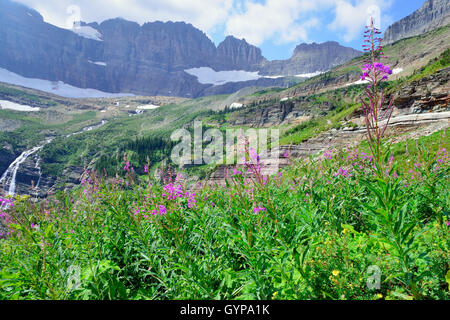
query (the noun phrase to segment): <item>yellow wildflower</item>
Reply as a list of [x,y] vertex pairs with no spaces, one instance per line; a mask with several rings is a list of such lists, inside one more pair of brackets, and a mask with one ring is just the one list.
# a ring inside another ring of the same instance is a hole
[[335,270],[332,271],[333,276],[337,277],[338,275],[339,277],[340,271],[336,270]]

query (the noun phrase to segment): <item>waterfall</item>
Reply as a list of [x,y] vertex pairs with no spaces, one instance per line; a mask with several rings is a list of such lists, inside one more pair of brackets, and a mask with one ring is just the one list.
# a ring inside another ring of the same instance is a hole
[[35,199],[36,203],[38,201],[39,193],[39,188],[42,175],[42,171],[40,165],[41,158],[38,156],[35,167],[35,169],[38,169],[39,177],[37,182],[35,186]]
[[[4,192],[5,190],[9,196],[15,196],[16,188],[16,181],[17,173],[21,166],[31,155],[35,154],[39,151],[46,145],[50,143],[54,139],[52,138],[47,140],[40,145],[29,150],[24,151],[8,168],[3,174],[0,178],[0,188],[4,186]],[[66,136],[67,138],[76,135],[99,128],[106,124],[108,120],[102,120],[101,122],[95,125],[84,128],[80,131]],[[36,199],[38,196],[38,189],[40,184],[42,172],[40,166],[40,158],[38,158],[34,169],[39,169],[39,178],[35,187],[36,195]]]
[[21,165],[32,155],[36,153],[41,150],[44,146],[52,141],[52,139],[48,139],[42,144],[29,150],[24,151],[8,168],[3,174],[0,178],[0,186],[4,186],[6,192],[7,190],[7,194],[13,197],[16,191],[16,181],[17,173]]

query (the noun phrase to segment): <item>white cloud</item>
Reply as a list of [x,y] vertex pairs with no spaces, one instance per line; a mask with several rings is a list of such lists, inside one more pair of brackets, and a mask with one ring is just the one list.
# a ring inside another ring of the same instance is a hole
[[[100,22],[111,18],[120,17],[128,20],[135,21],[141,24],[151,21],[184,21],[190,23],[206,32],[225,22],[233,5],[233,0],[210,0],[206,1],[192,0],[97,0],[48,0],[44,1],[40,0],[15,0],[29,6],[35,9],[43,15],[45,20],[50,23],[64,28],[68,28],[67,21],[79,19],[86,22]],[[80,8],[79,14],[74,10],[67,10],[75,5]]]
[[375,23],[378,28],[383,27],[386,21],[383,21],[383,17],[382,13],[383,9],[389,8],[393,2],[389,0],[358,0],[354,6],[350,1],[340,0],[336,2],[335,20],[329,25],[329,29],[336,31],[346,42],[350,42],[360,36],[362,30],[371,16],[375,18]]
[[[141,24],[152,21],[184,21],[192,24],[207,34],[214,34],[225,29],[225,35],[232,35],[238,38],[244,38],[249,42],[255,45],[259,45],[265,41],[270,40],[277,44],[296,43],[309,40],[312,30],[319,27],[325,20],[333,22],[324,24],[336,32],[338,36],[349,42],[355,39],[360,33],[366,21],[368,8],[372,5],[377,5],[383,10],[389,7],[394,0],[94,0],[14,0],[30,6],[40,12],[47,22],[67,29],[73,21],[80,20],[87,22],[100,22],[110,18],[121,17]],[[390,17],[382,16],[384,24],[388,21]]]
[[251,44],[258,45],[268,39],[276,37],[278,43],[287,43],[301,40],[306,41],[308,38],[308,29],[318,26],[319,22],[317,19],[306,18],[308,13],[321,9],[330,7],[335,1],[333,0],[318,0],[314,1],[306,0],[266,0],[266,3],[261,3],[249,1],[245,3],[238,3],[237,9],[231,14],[226,23],[226,33],[233,35],[239,38],[244,38]]

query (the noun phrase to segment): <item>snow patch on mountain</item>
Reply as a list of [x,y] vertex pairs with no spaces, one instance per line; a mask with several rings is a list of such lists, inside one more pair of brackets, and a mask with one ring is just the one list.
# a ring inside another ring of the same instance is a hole
[[265,78],[273,79],[277,79],[282,78],[287,76],[279,75],[277,76],[262,76]]
[[73,28],[72,27],[71,31],[77,34],[82,37],[98,41],[103,41],[102,36],[102,34],[97,30],[92,27],[88,26],[77,26]]
[[24,87],[42,91],[64,97],[71,98],[111,98],[129,96],[133,96],[133,94],[112,93],[104,92],[99,90],[88,88],[85,89],[72,86],[61,81],[52,81],[40,79],[28,78],[22,76],[4,69],[0,68],[0,82],[3,82]]
[[[304,78],[311,78],[322,74],[326,72],[318,71],[317,72],[301,74],[296,75],[293,77]],[[275,79],[288,77],[289,76],[283,75],[273,75],[269,76],[267,75],[263,75],[265,76],[260,76],[264,78]]]
[[295,77],[306,78],[311,78],[322,74],[325,72],[317,71],[313,73],[309,73],[303,74],[295,75]]
[[0,100],[0,108],[3,109],[7,109],[16,111],[31,112],[35,112],[40,110],[40,108],[36,107],[30,107],[32,106],[18,104],[10,101],[4,100]]
[[346,84],[345,86],[350,86],[355,85],[366,84],[370,82],[367,80],[357,80],[359,81],[354,81],[356,82]]
[[149,104],[151,105],[146,105],[138,106],[137,109],[140,110],[152,110],[160,108],[160,106]]
[[237,102],[233,103],[230,105],[230,109],[238,109],[243,107],[243,104],[239,103],[235,103]]
[[185,70],[185,72],[196,77],[201,84],[205,84],[222,85],[226,83],[233,82],[240,82],[256,80],[262,77],[256,72],[250,72],[241,70],[225,71],[216,71],[211,68],[207,67],[202,67],[198,68],[193,68]]

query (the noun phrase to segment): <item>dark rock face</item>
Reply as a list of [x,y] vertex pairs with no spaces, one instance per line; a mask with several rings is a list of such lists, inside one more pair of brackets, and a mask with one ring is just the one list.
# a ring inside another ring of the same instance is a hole
[[415,36],[449,24],[450,22],[450,1],[446,0],[427,0],[422,6],[422,7],[410,15],[395,23],[386,30],[384,37],[384,45],[389,44],[405,38]]
[[[4,143],[4,144],[0,149],[0,177],[2,176],[4,172],[5,172],[16,157],[12,149],[12,146],[8,144]],[[0,186],[1,189],[4,186]]]
[[[100,88],[103,84],[105,79],[101,79],[101,75],[95,72],[90,72],[88,60],[97,61],[101,54],[100,42],[83,38],[70,31],[58,28],[44,22],[42,16],[37,12],[24,6],[4,0],[0,0],[0,66],[27,77],[38,77],[54,81],[59,80],[69,82],[76,86],[85,87],[94,81],[98,82]],[[77,74],[76,78],[72,74]]]
[[[321,45],[301,45],[291,60],[268,62],[262,55],[260,49],[234,37],[227,37],[218,47],[202,32],[191,25],[181,22],[155,22],[142,25],[121,19],[112,19],[100,23],[81,23],[81,27],[95,30],[101,35],[99,41],[81,36],[69,30],[62,29],[46,23],[38,12],[10,0],[0,0],[0,67],[27,77],[44,79],[52,81],[61,81],[80,88],[91,88],[114,93],[132,93],[140,95],[155,95],[195,97],[210,93],[227,93],[230,88],[244,88],[248,83],[228,85],[222,88],[199,83],[196,77],[188,74],[183,70],[192,68],[209,67],[217,71],[233,70],[259,71],[265,75],[289,75],[326,70],[357,55],[357,50],[342,47],[335,43],[328,43]],[[270,86],[276,85],[277,81],[270,79],[261,79],[261,83]]]
[[321,44],[302,44],[297,46],[292,57],[288,60],[276,61],[272,61],[265,64],[262,69],[262,74],[273,75],[288,75],[290,76],[309,73],[313,73],[319,71],[327,71],[333,67],[341,64],[361,55],[363,53],[350,47],[344,47],[333,41],[329,41]]

